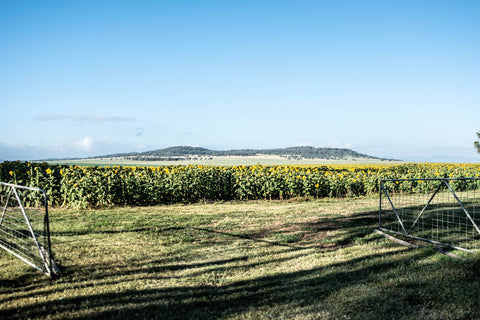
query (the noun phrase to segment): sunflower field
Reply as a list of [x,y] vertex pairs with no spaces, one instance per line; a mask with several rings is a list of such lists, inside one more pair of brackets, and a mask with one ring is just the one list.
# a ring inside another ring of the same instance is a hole
[[[480,177],[480,164],[410,163],[395,165],[371,165],[287,166],[256,165],[250,166],[221,166],[187,165],[150,167],[144,166],[90,166],[60,165],[45,163],[16,161],[0,163],[0,181],[44,189],[49,197],[49,205],[80,208],[125,205],[151,205],[226,200],[288,199],[298,197],[352,197],[370,195],[378,192],[380,179],[412,179],[475,177]],[[405,181],[391,186],[398,192],[426,192],[433,186],[427,181]],[[473,187],[465,184],[456,186],[464,189]],[[480,180],[475,180],[469,183],[480,184]]]

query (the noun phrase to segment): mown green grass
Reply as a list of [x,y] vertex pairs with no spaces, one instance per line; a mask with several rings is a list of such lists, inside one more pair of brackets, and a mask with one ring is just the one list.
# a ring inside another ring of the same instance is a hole
[[371,231],[377,224],[378,198],[361,198],[357,199],[329,199],[310,201],[270,201],[210,203],[149,207],[119,208],[104,210],[76,210],[50,209],[53,252],[65,274],[55,279],[47,278],[5,252],[0,252],[0,319],[280,319],[476,319],[480,313],[478,294],[480,287],[480,260],[472,254],[467,261],[456,260],[442,255],[429,246],[412,249],[402,247]]

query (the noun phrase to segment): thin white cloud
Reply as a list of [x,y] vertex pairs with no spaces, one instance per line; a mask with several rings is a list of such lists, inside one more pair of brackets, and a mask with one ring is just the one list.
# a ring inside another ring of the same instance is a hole
[[82,139],[82,140],[75,142],[75,144],[80,150],[89,151],[92,149],[93,145],[94,142],[92,137],[88,136],[87,136]]
[[86,136],[81,139],[61,142],[56,144],[46,145],[11,145],[0,143],[0,161],[11,160],[36,160],[58,158],[81,157],[97,156],[105,154],[126,152],[130,152],[134,147],[128,143],[124,144],[116,143],[103,139],[99,139],[90,136]]
[[60,121],[64,121],[87,122],[101,123],[108,122],[121,122],[132,121],[135,119],[131,117],[125,117],[113,115],[78,115],[56,114],[40,114],[36,116],[35,115],[34,120],[41,121],[53,122]]

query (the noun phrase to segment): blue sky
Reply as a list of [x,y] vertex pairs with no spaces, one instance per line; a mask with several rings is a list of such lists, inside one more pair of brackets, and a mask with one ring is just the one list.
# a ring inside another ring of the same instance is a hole
[[473,146],[480,123],[480,1],[419,0],[413,1],[248,1],[141,1],[32,1],[2,0],[0,5],[0,105],[2,112],[2,134],[0,140],[0,159],[7,160],[89,156],[120,152],[143,151],[179,145],[199,146],[219,150],[247,148],[276,148],[303,145],[319,147],[344,147],[375,156],[408,160],[479,162],[480,158]]

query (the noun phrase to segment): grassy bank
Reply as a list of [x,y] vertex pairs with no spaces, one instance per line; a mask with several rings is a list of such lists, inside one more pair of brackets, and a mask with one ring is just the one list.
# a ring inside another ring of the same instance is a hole
[[0,318],[5,319],[154,319],[420,319],[474,319],[480,312],[478,301],[480,262],[473,254],[468,261],[455,260],[440,254],[428,246],[417,249],[408,249],[395,244],[372,232],[377,222],[378,198],[309,200],[305,201],[262,201],[211,203],[148,207],[130,207],[101,210],[51,209],[52,249],[65,274],[57,279],[49,279],[4,252],[0,252]]

